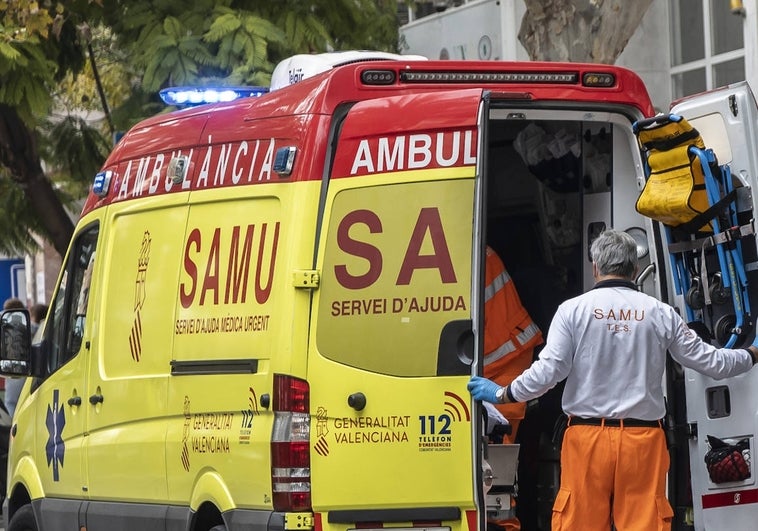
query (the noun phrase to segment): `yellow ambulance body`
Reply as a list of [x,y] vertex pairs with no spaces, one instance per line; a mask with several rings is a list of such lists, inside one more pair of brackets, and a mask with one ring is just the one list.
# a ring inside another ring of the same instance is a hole
[[[63,265],[41,342],[13,364],[3,353],[2,373],[28,377],[13,422],[5,516],[11,529],[336,531],[421,527],[434,531],[477,531],[486,525],[481,456],[482,411],[465,389],[470,376],[481,372],[481,280],[488,205],[484,176],[498,140],[494,122],[536,108],[546,120],[570,100],[598,113],[582,119],[617,124],[632,168],[631,120],[653,113],[639,78],[615,66],[428,61],[380,56],[305,75],[295,59],[284,67],[291,84],[259,97],[190,108],[145,120],[123,136],[96,177]],[[619,199],[615,215],[634,215]],[[489,183],[492,198],[500,185]]]

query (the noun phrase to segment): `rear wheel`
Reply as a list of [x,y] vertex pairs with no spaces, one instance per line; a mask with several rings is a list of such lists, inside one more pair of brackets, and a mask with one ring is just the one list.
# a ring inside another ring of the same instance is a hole
[[31,505],[27,504],[20,508],[13,516],[10,521],[7,531],[38,531],[38,528]]

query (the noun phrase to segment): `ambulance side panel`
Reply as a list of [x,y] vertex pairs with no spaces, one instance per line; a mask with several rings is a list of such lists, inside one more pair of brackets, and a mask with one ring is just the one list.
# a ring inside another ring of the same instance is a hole
[[[36,447],[44,452],[33,464],[47,463],[49,471],[43,472],[43,493],[31,488],[25,479],[26,492],[33,498],[45,497],[33,503],[42,529],[58,529],[89,525],[95,527],[107,525],[115,518],[134,523],[160,514],[159,504],[167,501],[165,445],[167,382],[170,372],[171,335],[165,331],[173,329],[173,298],[164,299],[164,286],[178,285],[180,246],[175,232],[184,233],[188,192],[144,197],[172,187],[165,170],[173,151],[155,151],[166,146],[165,138],[171,138],[175,151],[192,151],[205,120],[203,116],[161,124],[160,135],[146,127],[134,129],[116,151],[123,159],[112,156],[107,166],[117,177],[110,185],[120,201],[114,205],[93,210],[80,221],[44,331],[46,375],[31,388],[50,399],[37,399],[39,431]],[[24,449],[24,444],[14,444],[14,448]],[[92,502],[82,506],[81,500]]]
[[[685,368],[685,384],[687,400],[687,421],[694,436],[689,440],[691,475],[695,530],[754,528],[758,491],[754,456],[751,466],[751,476],[743,481],[716,484],[710,479],[704,463],[704,457],[709,448],[706,435],[732,440],[748,438],[751,457],[756,455],[758,426],[758,373],[754,370],[736,377],[717,381]],[[682,115],[700,132],[706,147],[714,150],[720,164],[729,165],[737,194],[737,211],[742,223],[752,224],[758,179],[758,155],[755,148],[758,143],[758,109],[753,95],[747,83],[740,83],[683,100],[673,107],[672,112]],[[747,275],[750,308],[758,308],[758,267],[755,237],[752,233],[740,240]],[[755,315],[753,311],[742,341],[734,347],[745,347],[753,341]],[[681,308],[684,303],[683,298],[677,297]]]
[[[312,269],[320,180],[306,180],[313,159],[324,158],[309,144],[327,123],[323,117],[306,115],[247,120],[212,115],[202,137],[213,153],[209,155],[201,149],[193,182],[206,178],[212,182],[225,157],[242,184],[250,178],[251,185],[191,191],[185,226],[176,231],[178,281],[164,298],[173,317],[168,335],[173,338],[166,406],[169,420],[166,441],[168,502],[197,511],[209,504],[224,512],[235,508],[232,518],[265,526],[272,510],[271,456],[273,381],[274,373],[306,378],[306,348],[311,290],[300,286],[305,271]],[[296,149],[292,175],[276,175],[272,170],[275,144]]]
[[[206,117],[196,116],[185,120],[173,120],[156,127],[142,127],[131,132],[118,151],[120,159],[113,161],[116,179],[111,185],[118,201],[103,209],[105,215],[98,256],[101,267],[98,279],[102,292],[97,320],[97,335],[93,337],[86,398],[87,428],[87,489],[90,499],[85,522],[92,527],[109,526],[116,519],[135,527],[162,516],[161,505],[168,501],[165,447],[168,413],[165,407],[173,339],[168,332],[174,325],[172,289],[178,284],[180,244],[175,234],[184,232],[189,194],[170,180],[166,169],[173,157],[183,152],[190,154],[197,144]],[[175,193],[160,193],[175,186]],[[187,175],[196,171],[191,163]]]
[[166,465],[164,447],[167,413],[165,406],[173,335],[167,332],[174,329],[172,290],[166,287],[177,285],[182,247],[176,233],[185,227],[187,192],[159,197],[153,200],[119,204],[108,207],[107,229],[98,258],[103,260],[101,309],[97,318],[103,329],[94,342],[87,397],[88,430],[89,493],[92,499],[129,502],[150,501],[167,502]]
[[472,90],[384,98],[357,103],[350,109],[339,132],[326,201],[317,264],[321,274],[320,288],[314,295],[309,351],[309,380],[311,384],[312,504],[324,530],[341,530],[371,521],[373,526],[424,521],[430,526],[445,524],[456,530],[476,527],[474,479],[477,467],[472,442],[474,407],[466,387],[471,371],[472,340],[470,333],[476,298],[472,294],[472,268],[478,259],[473,242],[478,229],[475,212],[478,136],[477,122],[482,90]]

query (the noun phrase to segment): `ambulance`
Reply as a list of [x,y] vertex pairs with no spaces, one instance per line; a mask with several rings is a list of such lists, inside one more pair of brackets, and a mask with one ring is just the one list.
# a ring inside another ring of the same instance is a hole
[[[371,530],[484,531],[492,517],[509,516],[512,497],[523,529],[548,530],[559,478],[560,385],[529,405],[516,445],[487,445],[488,417],[465,389],[470,376],[482,372],[483,270],[486,245],[500,254],[533,321],[546,333],[557,305],[594,285],[588,245],[606,227],[626,230],[637,239],[641,265],[637,287],[685,312],[689,294],[675,280],[665,226],[635,211],[648,174],[633,125],[657,113],[638,75],[610,65],[484,61],[439,61],[363,51],[291,57],[275,70],[270,91],[244,98],[184,108],[139,122],[118,142],[94,181],[72,238],[39,342],[31,344],[24,310],[0,315],[0,373],[26,380],[12,424],[4,518],[8,530],[344,531]],[[748,441],[747,455],[755,449],[758,372],[716,382],[669,362],[666,385],[672,464],[668,490],[675,529],[726,530],[751,528],[758,513],[756,474],[734,483],[712,483],[706,470],[707,435]],[[748,85],[736,84],[677,104],[673,111],[688,118],[732,173],[740,216],[751,225],[755,199],[758,111]],[[708,316],[718,300],[692,316],[721,344],[736,326],[716,326]],[[753,234],[740,238],[748,279],[755,280],[757,265]],[[737,346],[753,342],[752,323],[739,329]]]

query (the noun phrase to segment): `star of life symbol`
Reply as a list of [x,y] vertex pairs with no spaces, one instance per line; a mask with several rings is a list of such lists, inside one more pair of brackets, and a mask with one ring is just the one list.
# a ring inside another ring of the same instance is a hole
[[63,467],[65,449],[65,445],[62,438],[62,432],[65,425],[65,411],[63,405],[59,405],[59,390],[53,390],[53,401],[52,406],[48,405],[46,420],[46,426],[49,436],[46,446],[46,453],[48,468],[52,462],[53,476],[53,481],[59,481],[59,466]]

